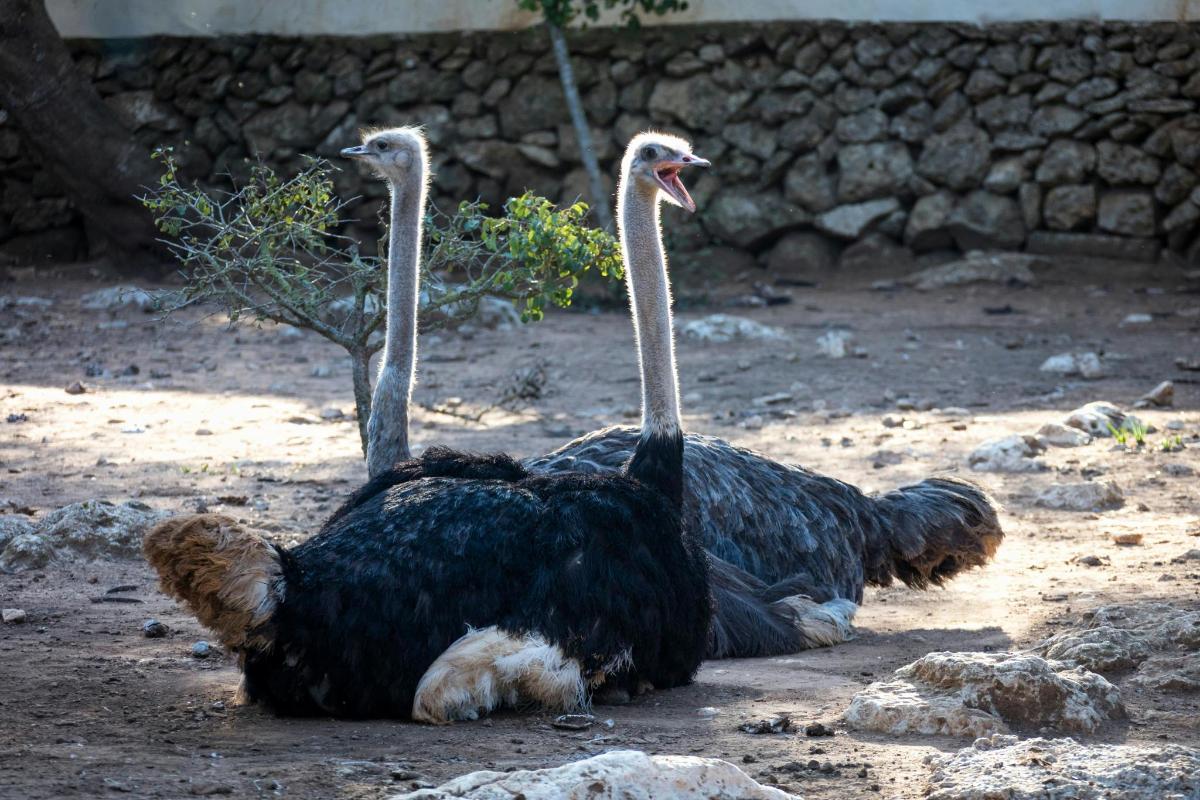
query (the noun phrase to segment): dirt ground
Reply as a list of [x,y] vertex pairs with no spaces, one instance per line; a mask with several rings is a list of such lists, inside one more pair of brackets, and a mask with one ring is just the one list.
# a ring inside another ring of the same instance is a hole
[[[474,770],[541,767],[614,748],[716,756],[737,762],[755,777],[811,798],[921,798],[928,773],[922,757],[970,744],[956,739],[839,733],[831,738],[747,735],[737,724],[786,710],[800,723],[835,720],[857,688],[932,650],[1002,650],[1028,646],[1099,604],[1165,599],[1184,607],[1200,604],[1200,562],[1171,560],[1200,545],[1200,479],[1168,464],[1200,465],[1200,440],[1173,454],[1159,450],[1165,435],[1200,436],[1200,374],[1175,368],[1174,359],[1200,357],[1200,286],[1172,268],[1062,262],[1044,272],[1038,288],[966,287],[930,292],[871,290],[871,274],[793,291],[794,303],[765,309],[691,309],[683,320],[727,310],[786,330],[789,341],[679,345],[686,424],[877,491],[943,472],[977,479],[1003,503],[1006,538],[994,563],[939,590],[869,589],[852,644],[780,658],[705,663],[694,686],[595,709],[600,723],[584,733],[554,729],[548,716],[498,715],[487,721],[436,728],[401,723],[280,719],[234,702],[238,674],[228,654],[193,659],[191,645],[209,634],[157,590],[150,569],[141,562],[76,564],[0,576],[0,605],[26,609],[27,623],[0,627],[0,795],[6,798],[253,796],[376,798]],[[134,308],[111,312],[80,310],[78,295],[104,285],[72,271],[47,270],[0,286],[0,294],[51,298],[55,304],[0,321],[0,329],[17,326],[16,340],[0,345],[0,506],[43,512],[85,498],[138,499],[159,510],[194,511],[199,504],[246,519],[282,542],[300,541],[364,476],[357,433],[351,414],[349,364],[316,336],[289,336],[277,328],[227,330],[219,321],[196,318],[163,326]],[[535,327],[425,337],[414,427],[416,441],[523,455],[546,451],[575,435],[636,414],[637,386],[629,320],[621,313],[557,313]],[[1079,449],[1050,449],[1050,473],[971,474],[965,458],[977,444],[994,436],[1032,431],[1089,400],[1129,404],[1164,378],[1176,381],[1175,408],[1138,412],[1160,430],[1140,452],[1113,451],[1109,438]],[[1091,737],[1098,741],[1200,743],[1200,699],[1121,686],[1131,719]],[[1127,496],[1124,507],[1101,514],[1043,510],[1032,499],[1045,486],[1089,476],[1116,481]],[[500,397],[516,371],[540,362],[548,372],[544,395],[519,408],[475,415]],[[1038,372],[1045,357],[1067,351],[1101,351],[1110,377],[1088,381]],[[818,355],[814,339],[830,324],[851,328],[867,357],[832,360]],[[896,409],[897,397],[970,410],[968,417]],[[107,589],[124,583],[140,603],[92,603]],[[143,639],[140,623],[152,616],[171,626],[168,638]],[[794,400],[764,410],[752,398],[791,391]],[[1144,533],[1140,546],[1117,547],[1113,534]],[[883,427],[886,413],[913,420],[911,427]],[[1147,324],[1121,324],[1130,312],[1153,315]],[[761,430],[740,424],[753,413],[765,417]],[[90,387],[84,395],[63,392],[76,379]],[[832,764],[832,771],[805,767],[810,760]],[[1093,554],[1100,567],[1075,563]]]

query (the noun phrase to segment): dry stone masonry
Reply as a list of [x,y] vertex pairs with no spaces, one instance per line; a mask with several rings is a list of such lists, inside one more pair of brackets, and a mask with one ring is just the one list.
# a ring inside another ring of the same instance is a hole
[[[640,33],[603,29],[571,34],[578,77],[604,169],[612,176],[622,144],[636,131],[653,126],[684,134],[718,166],[697,179],[694,194],[705,213],[671,224],[673,250],[684,253],[722,247],[728,261],[731,247],[777,269],[826,269],[840,248],[871,233],[917,250],[1003,248],[1154,259],[1163,246],[1197,259],[1196,229],[1200,219],[1200,52],[1196,25],[1088,23],[989,26],[811,23],[653,28]],[[436,155],[435,200],[444,207],[478,196],[493,204],[526,188],[566,201],[584,194],[586,182],[544,31],[359,38],[202,38],[72,42],[79,65],[145,146],[173,145],[190,176],[216,182],[224,173],[242,174],[255,156],[287,169],[305,152],[333,158],[362,125],[425,124]],[[0,111],[0,257],[79,256],[85,245],[82,221]],[[365,198],[352,209],[362,235],[373,237],[382,185],[344,164],[336,182],[339,194]]]

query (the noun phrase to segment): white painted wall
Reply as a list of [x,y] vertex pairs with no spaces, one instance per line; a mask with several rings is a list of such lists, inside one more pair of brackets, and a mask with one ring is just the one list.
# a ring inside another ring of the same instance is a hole
[[[536,18],[516,10],[514,0],[46,0],[59,31],[66,37],[133,37],[165,34],[181,36],[263,33],[286,35],[357,35],[482,30],[510,30],[528,26]],[[981,24],[1001,21],[1081,19],[1143,21],[1200,21],[1200,0],[690,0],[689,10],[665,18],[669,24],[820,19],[852,21],[955,21]]]

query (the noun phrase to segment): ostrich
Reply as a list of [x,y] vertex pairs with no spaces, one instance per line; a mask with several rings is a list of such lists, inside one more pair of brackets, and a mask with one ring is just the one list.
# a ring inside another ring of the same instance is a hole
[[[245,696],[287,714],[326,714],[345,717],[396,716],[437,723],[474,718],[501,705],[569,710],[584,706],[594,688],[674,687],[690,682],[705,652],[711,612],[706,555],[681,526],[683,448],[676,374],[652,372],[652,364],[671,363],[672,334],[665,263],[658,230],[658,206],[663,198],[693,208],[677,172],[704,163],[676,140],[642,136],[633,140],[623,162],[621,190],[629,224],[621,230],[644,389],[642,433],[628,465],[615,473],[531,475],[507,455],[472,456],[437,447],[393,467],[391,484],[329,519],[318,534],[291,550],[275,547],[224,516],[207,514],[170,519],[149,532],[143,547],[166,592],[184,601],[227,647],[238,650]],[[393,203],[423,191],[427,164],[424,141],[410,128],[371,133],[354,152],[393,182]]]
[[[715,658],[775,655],[842,642],[852,635],[851,621],[867,585],[889,585],[897,578],[914,589],[942,584],[964,571],[989,561],[1004,536],[990,499],[974,484],[949,478],[934,478],[872,498],[854,486],[737,446],[715,437],[688,432],[684,438],[684,521],[709,552],[715,609],[708,655]],[[585,472],[598,474],[619,471],[634,453],[641,432],[635,427],[610,427],[586,435],[549,454],[525,459],[521,466],[534,473]],[[347,513],[406,475],[372,471],[374,479],[337,513]],[[392,344],[390,315],[386,350],[411,365],[417,342],[409,323],[399,327],[404,337]],[[372,430],[384,436],[387,424],[407,422],[406,415],[372,415]],[[646,366],[652,373],[676,370],[662,348],[649,354],[658,360]],[[401,382],[388,400],[408,397],[410,386]],[[651,249],[661,247],[656,240],[646,240]],[[407,430],[392,435],[407,441]],[[630,206],[620,205],[617,212],[623,216]],[[623,218],[622,231],[635,222]],[[634,241],[634,255],[644,245]]]

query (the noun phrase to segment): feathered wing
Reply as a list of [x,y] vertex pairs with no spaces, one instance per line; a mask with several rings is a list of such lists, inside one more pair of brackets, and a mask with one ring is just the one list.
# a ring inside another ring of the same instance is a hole
[[[684,522],[713,557],[714,584],[729,564],[763,583],[762,599],[774,601],[793,595],[804,595],[819,603],[841,598],[861,603],[864,584],[888,585],[895,577],[916,588],[941,583],[968,568],[987,562],[1003,537],[992,501],[977,487],[964,481],[935,478],[873,498],[851,485],[795,466],[784,464],[711,436],[687,434],[685,438]],[[527,459],[523,465],[532,472],[584,471],[605,472],[617,469],[629,458],[638,435],[635,429],[612,427],[588,434],[544,456]]]

